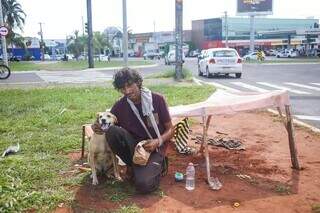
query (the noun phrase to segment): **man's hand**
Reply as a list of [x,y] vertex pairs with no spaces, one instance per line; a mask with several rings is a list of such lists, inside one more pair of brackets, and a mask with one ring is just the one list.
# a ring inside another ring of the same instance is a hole
[[149,141],[143,145],[144,149],[149,152],[151,153],[152,152],[157,148],[159,144],[159,140],[157,139],[153,139],[151,140],[151,139],[146,141]]
[[104,134],[104,132],[101,128],[101,124],[100,126],[99,122],[95,121],[94,124],[93,123],[91,127],[92,129],[95,133],[100,135]]

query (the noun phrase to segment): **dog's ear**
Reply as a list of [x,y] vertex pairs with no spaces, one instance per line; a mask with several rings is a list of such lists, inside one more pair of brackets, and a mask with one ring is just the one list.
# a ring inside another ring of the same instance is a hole
[[113,118],[114,118],[114,122],[115,124],[118,123],[117,118],[116,116],[112,114]]
[[96,115],[96,119],[98,122],[99,119],[99,115],[100,117],[101,112],[97,112]]

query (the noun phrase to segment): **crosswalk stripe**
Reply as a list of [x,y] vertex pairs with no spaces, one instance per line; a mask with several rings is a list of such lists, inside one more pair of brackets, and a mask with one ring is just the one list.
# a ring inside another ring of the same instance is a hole
[[204,83],[212,85],[218,88],[224,89],[231,92],[242,92],[240,90],[234,89],[230,87],[228,87],[224,85],[218,83],[212,82],[204,82]]
[[255,91],[262,92],[267,92],[271,90],[264,89],[251,85],[241,82],[229,82],[236,85],[242,87]]
[[303,94],[308,95],[306,94],[310,94],[312,93],[306,92],[305,92],[298,90],[293,89],[286,87],[279,86],[272,84],[270,84],[266,82],[256,82],[259,84],[274,88],[282,90],[286,90],[291,92],[294,93],[299,94]]
[[320,116],[313,116],[299,115],[293,115],[299,119],[306,120],[320,121]]
[[314,85],[320,86],[320,83],[310,83]]
[[284,84],[290,85],[298,87],[305,88],[312,90],[320,91],[320,88],[319,87],[315,87],[301,84],[289,82],[285,82]]

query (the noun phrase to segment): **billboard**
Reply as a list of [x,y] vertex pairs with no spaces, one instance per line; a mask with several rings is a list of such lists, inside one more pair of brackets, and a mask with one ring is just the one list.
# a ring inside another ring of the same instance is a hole
[[273,0],[237,0],[237,15],[271,15],[273,12]]

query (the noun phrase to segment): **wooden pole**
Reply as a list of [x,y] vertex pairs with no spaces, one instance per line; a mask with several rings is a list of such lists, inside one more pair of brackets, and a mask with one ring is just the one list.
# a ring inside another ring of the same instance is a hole
[[205,150],[206,169],[207,173],[207,178],[209,184],[211,182],[210,165],[209,153],[207,139],[207,133],[210,122],[212,116],[210,115],[209,117],[205,116],[202,117],[203,121],[203,143]]
[[82,160],[84,156],[85,142],[85,125],[83,125],[82,128],[82,147],[81,154],[81,158]]
[[289,146],[291,159],[292,167],[295,169],[300,170],[300,168],[297,155],[297,150],[295,145],[294,132],[293,124],[290,107],[291,106],[287,105],[285,106],[287,121],[287,129],[289,142]]

